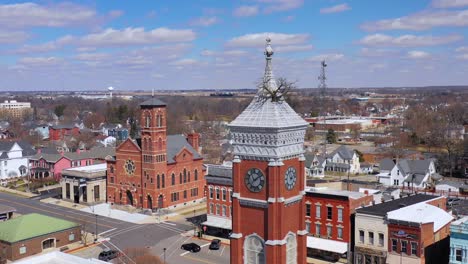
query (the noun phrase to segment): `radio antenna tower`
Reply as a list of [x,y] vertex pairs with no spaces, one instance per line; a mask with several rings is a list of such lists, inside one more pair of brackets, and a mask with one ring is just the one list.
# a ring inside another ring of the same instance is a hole
[[[324,126],[322,127],[326,128],[326,119],[325,115],[326,115],[325,105],[326,91],[327,89],[326,78],[327,80],[325,68],[327,67],[325,60],[321,60],[321,66],[320,75],[318,76],[319,84],[318,89],[319,87],[321,110],[319,114],[318,122],[320,121],[320,117],[323,117],[323,122]],[[327,134],[328,132],[326,130],[324,138],[323,151],[324,158],[326,158],[327,152]]]

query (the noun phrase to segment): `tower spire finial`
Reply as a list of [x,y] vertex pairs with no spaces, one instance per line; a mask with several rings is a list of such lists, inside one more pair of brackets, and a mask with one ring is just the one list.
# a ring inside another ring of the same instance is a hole
[[152,97],[154,97],[154,88],[152,88]]
[[266,95],[270,94],[278,89],[276,81],[273,74],[271,60],[272,62],[272,57],[274,53],[274,52],[271,46],[271,38],[267,36],[266,41],[265,51],[264,53],[266,61],[266,65],[262,84],[259,90],[259,95]]

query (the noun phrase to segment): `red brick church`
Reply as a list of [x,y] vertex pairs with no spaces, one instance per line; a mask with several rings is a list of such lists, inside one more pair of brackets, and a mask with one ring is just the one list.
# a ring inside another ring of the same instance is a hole
[[204,187],[205,183],[202,157],[199,152],[199,134],[195,133],[185,135],[167,135],[166,116],[166,104],[157,98],[152,98],[140,104],[141,112],[140,123],[141,137],[136,139],[129,138],[117,147],[115,158],[107,160],[107,193],[109,202],[119,204],[126,204],[143,208],[164,208],[196,201],[204,196]]

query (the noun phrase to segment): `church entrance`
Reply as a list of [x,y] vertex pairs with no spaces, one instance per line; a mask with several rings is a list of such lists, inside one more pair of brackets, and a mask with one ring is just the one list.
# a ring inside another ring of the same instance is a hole
[[131,192],[132,191],[127,190],[126,195],[127,193],[127,204],[133,206],[133,196]]

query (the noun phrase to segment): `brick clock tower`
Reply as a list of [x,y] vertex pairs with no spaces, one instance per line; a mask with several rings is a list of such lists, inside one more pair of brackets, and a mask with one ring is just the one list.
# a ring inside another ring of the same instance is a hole
[[274,263],[286,264],[299,263],[306,263],[306,255],[305,204],[304,197],[305,193],[304,138],[306,129],[308,125],[288,104],[282,97],[281,92],[273,75],[271,61],[274,54],[268,38],[265,51],[266,61],[266,66],[263,82],[250,105],[229,125],[234,149],[233,172],[233,208],[231,246],[231,263],[236,264],[244,263],[249,264]]

